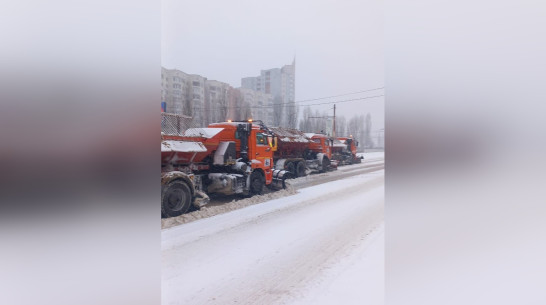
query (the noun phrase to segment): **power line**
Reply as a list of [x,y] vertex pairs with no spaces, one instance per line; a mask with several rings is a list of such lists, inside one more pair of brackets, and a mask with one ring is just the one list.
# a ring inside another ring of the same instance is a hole
[[372,96],[359,98],[347,100],[338,101],[328,102],[312,104],[302,105],[305,106],[321,105],[328,104],[334,104],[348,102],[352,101],[368,99],[371,98],[382,97],[385,95],[379,95],[375,96]]
[[275,106],[286,105],[291,105],[288,107],[305,106],[309,106],[329,104],[347,102],[372,98],[385,96],[384,95],[380,95],[353,99],[347,100],[326,102],[322,103],[309,104],[299,105],[294,105],[297,103],[307,102],[312,101],[326,99],[336,97],[349,95],[359,93],[372,91],[382,89],[385,87],[380,87],[382,88],[378,88],[351,93],[343,94],[335,96],[324,97],[320,98],[291,102],[281,103],[276,103],[268,105],[258,106],[234,106],[208,107],[210,108],[202,107],[194,107],[193,109],[197,110],[206,109],[212,110],[217,109],[238,109],[242,108],[257,109],[271,108]]
[[350,93],[343,94],[326,97],[324,97],[312,99],[297,101],[293,102],[295,103],[298,103],[312,101],[320,100],[325,99],[337,97],[351,95],[361,93],[378,90],[383,89],[384,89],[384,87],[381,87],[377,88],[366,90]]

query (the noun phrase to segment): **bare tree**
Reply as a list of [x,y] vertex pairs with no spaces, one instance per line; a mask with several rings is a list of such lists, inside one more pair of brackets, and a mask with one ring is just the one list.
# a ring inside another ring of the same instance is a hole
[[310,117],[312,112],[310,107],[308,106],[307,106],[303,109],[302,116],[302,120],[300,120],[299,125],[299,129],[304,132],[312,132],[311,121]]
[[286,121],[284,125],[290,128],[296,128],[297,126],[297,122],[299,111],[299,106],[296,105],[295,102],[291,101],[290,103],[286,105],[285,110],[286,115],[285,118]]
[[365,136],[364,141],[366,149],[367,148],[373,148],[374,146],[374,144],[371,135],[372,123],[371,114],[369,113],[367,113],[365,121]]
[[283,111],[282,98],[278,95],[276,95],[273,100],[273,125],[276,126],[280,126],[282,125]]
[[352,117],[348,122],[347,125],[347,133],[349,136],[353,136],[353,138],[360,142],[363,142],[364,134],[364,116],[362,115]]
[[246,120],[250,110],[247,103],[244,102],[244,98],[240,91],[236,89],[230,89],[229,97],[228,101],[229,109],[228,107],[226,118],[234,120]]
[[346,118],[343,116],[336,116],[336,135],[341,136],[345,136],[346,134],[347,125]]

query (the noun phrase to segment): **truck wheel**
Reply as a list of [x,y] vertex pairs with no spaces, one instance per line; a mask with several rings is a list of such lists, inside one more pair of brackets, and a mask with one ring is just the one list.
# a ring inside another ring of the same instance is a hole
[[286,166],[286,170],[290,173],[292,177],[297,177],[296,171],[295,170],[295,166],[293,162],[288,162]]
[[296,170],[297,177],[302,177],[306,175],[305,166],[303,161],[301,161],[297,163]]
[[170,183],[162,189],[161,208],[161,214],[162,218],[175,217],[187,212],[191,204],[192,200],[191,192],[189,186],[184,182],[179,180]]
[[330,161],[327,157],[323,157],[321,169],[321,170],[318,172],[323,173],[329,170],[330,168]]
[[255,195],[261,194],[263,190],[264,183],[264,179],[262,174],[258,171],[254,171],[251,175],[250,180],[250,196]]

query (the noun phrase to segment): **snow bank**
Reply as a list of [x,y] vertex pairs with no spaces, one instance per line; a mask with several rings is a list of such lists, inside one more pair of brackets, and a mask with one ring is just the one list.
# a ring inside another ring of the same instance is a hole
[[357,153],[357,156],[364,156],[364,160],[368,159],[372,159],[383,158],[385,157],[385,153],[383,152],[365,152],[363,153]]
[[199,219],[206,218],[236,210],[249,206],[268,201],[270,200],[292,195],[297,193],[297,191],[287,183],[287,188],[285,189],[261,195],[257,195],[252,197],[239,200],[234,200],[231,202],[217,206],[204,206],[199,210],[176,217],[164,219],[161,220],[162,229],[170,228],[182,224],[194,221]]

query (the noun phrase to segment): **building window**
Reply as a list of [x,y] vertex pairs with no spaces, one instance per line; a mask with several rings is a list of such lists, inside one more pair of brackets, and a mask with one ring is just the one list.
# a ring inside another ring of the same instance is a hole
[[200,87],[200,85],[199,81],[194,81],[192,82],[193,86]]

